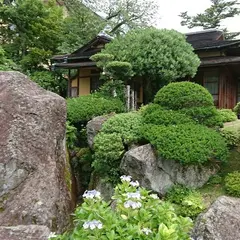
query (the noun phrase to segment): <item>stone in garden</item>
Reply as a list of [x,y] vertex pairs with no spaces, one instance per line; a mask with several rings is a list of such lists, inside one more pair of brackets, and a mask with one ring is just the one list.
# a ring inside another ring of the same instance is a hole
[[35,224],[48,226],[53,231],[62,231],[69,222],[69,214],[72,210],[72,206],[70,194],[70,187],[66,183],[67,171],[69,171],[66,164],[65,137],[66,108],[64,99],[57,95],[41,88],[35,83],[30,80],[24,75],[18,72],[0,72],[0,146],[1,150],[0,159],[0,225],[4,226],[25,225]]
[[166,160],[160,157],[157,157],[151,145],[147,144],[139,147],[134,148],[125,153],[121,163],[120,167],[124,174],[132,176],[133,179],[139,181],[141,186],[145,187],[154,191],[160,194],[165,194],[167,190],[175,184],[181,184],[193,188],[201,187],[208,181],[210,177],[216,173],[217,168],[213,167],[208,167],[193,165],[185,166],[175,161],[170,160]]
[[20,225],[16,226],[6,227],[0,226],[0,234],[1,240],[47,240],[49,235],[50,235],[50,231],[48,227],[44,226],[36,225]]
[[93,149],[94,142],[94,138],[101,129],[103,124],[110,116],[111,115],[106,115],[104,116],[99,116],[94,118],[88,122],[86,127],[87,131],[87,141],[90,148]]
[[240,199],[231,197],[221,196],[215,201],[205,213],[200,214],[196,221],[194,229],[192,235],[193,240],[236,240],[240,239]]

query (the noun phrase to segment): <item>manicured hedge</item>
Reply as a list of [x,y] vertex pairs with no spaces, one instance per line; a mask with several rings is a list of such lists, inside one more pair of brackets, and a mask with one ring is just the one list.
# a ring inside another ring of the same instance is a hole
[[154,99],[154,103],[158,104],[168,109],[177,110],[184,108],[198,107],[202,107],[213,106],[213,100],[212,96],[208,91],[208,90],[198,84],[190,82],[176,82],[174,83],[170,83],[159,90]]
[[154,146],[155,146],[159,155],[166,159],[178,161],[183,164],[202,164],[211,161],[218,161],[222,162],[226,161],[228,153],[227,146],[223,137],[218,133],[214,130],[198,124],[184,124],[164,126],[159,126],[147,124],[142,128],[142,135]]
[[223,122],[229,122],[237,120],[237,116],[235,112],[234,112],[230,109],[219,109],[217,110],[221,117]]
[[240,172],[238,171],[234,171],[236,172],[230,173],[225,177],[225,188],[228,194],[235,197],[240,197]]
[[167,126],[168,125],[172,125],[188,123],[194,123],[194,121],[190,117],[183,113],[181,113],[177,111],[171,110],[167,110],[163,108],[157,104],[150,104],[142,111],[143,121],[144,123],[148,124],[163,125]]
[[113,99],[108,99],[101,97],[96,96],[93,94],[89,94],[91,95],[82,96],[80,97],[67,99],[67,119],[73,123],[86,122],[92,119],[93,117],[102,115],[113,112],[119,113],[124,111],[124,106],[122,102],[118,99],[112,98]]

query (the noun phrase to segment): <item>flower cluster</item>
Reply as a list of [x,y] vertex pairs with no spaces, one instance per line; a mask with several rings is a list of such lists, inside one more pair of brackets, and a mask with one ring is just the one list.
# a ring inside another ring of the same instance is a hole
[[130,199],[136,199],[140,200],[141,199],[141,195],[140,192],[130,192],[128,193],[127,194],[127,198]]
[[88,190],[90,191],[86,190],[83,195],[83,198],[90,199],[96,198],[100,199],[100,195],[101,195],[99,191],[93,190]]
[[93,221],[88,221],[83,224],[83,228],[86,229],[90,229],[92,230],[96,228],[98,229],[102,229],[103,227],[103,223],[102,225],[101,221],[95,220],[91,220]]
[[142,231],[144,234],[148,235],[152,233],[152,231],[148,228],[143,228]]
[[125,208],[129,208],[136,209],[141,207],[143,205],[139,202],[136,202],[129,200],[125,202],[124,205]]
[[131,176],[128,176],[124,175],[120,177],[121,181],[124,182],[130,182],[131,180]]

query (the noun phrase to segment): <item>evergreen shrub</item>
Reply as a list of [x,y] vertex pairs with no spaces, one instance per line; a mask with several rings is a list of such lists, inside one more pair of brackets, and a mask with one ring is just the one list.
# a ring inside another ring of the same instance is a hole
[[167,110],[163,108],[157,104],[149,104],[144,110],[142,113],[143,118],[143,122],[147,124],[164,125],[172,125],[188,123],[194,123],[194,121],[189,117],[186,114],[178,112],[178,111],[171,110]]
[[112,98],[107,99],[102,97],[95,96],[94,94],[89,94],[91,95],[82,96],[75,98],[73,98],[67,99],[67,116],[69,121],[73,123],[86,122],[90,120],[94,117],[106,114],[113,112],[119,113],[124,111],[124,106],[122,102],[118,99]]
[[240,172],[238,171],[234,171],[236,172],[228,173],[228,174],[225,178],[225,188],[227,193],[232,196],[236,197],[240,197]]
[[153,102],[168,109],[177,110],[184,108],[199,107],[204,107],[213,106],[213,100],[212,96],[208,91],[208,90],[198,84],[190,82],[177,82],[173,83],[170,83],[159,90],[156,95]]
[[230,109],[219,109],[217,110],[221,116],[223,122],[229,122],[237,120],[237,117],[235,112],[234,112]]
[[216,161],[225,162],[227,158],[228,152],[227,146],[225,140],[219,133],[214,130],[198,124],[181,124],[177,125],[161,126],[147,124],[142,127],[141,131],[143,136],[156,148],[159,155],[166,159],[178,161],[183,164],[201,164],[209,162],[214,160]]

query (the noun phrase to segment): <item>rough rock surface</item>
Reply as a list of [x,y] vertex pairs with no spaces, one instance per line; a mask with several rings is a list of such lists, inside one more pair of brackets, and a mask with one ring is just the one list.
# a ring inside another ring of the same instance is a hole
[[94,141],[94,137],[95,137],[102,127],[103,123],[111,116],[109,115],[105,115],[107,116],[99,116],[94,118],[88,122],[86,127],[87,131],[87,138],[88,144],[90,148],[93,148]]
[[212,167],[188,166],[184,166],[177,162],[163,159],[161,157],[157,158],[153,149],[150,144],[147,144],[130,150],[126,152],[121,162],[120,168],[125,174],[130,175],[135,179],[139,181],[141,185],[145,187],[161,194],[165,194],[168,188],[175,184],[183,184],[190,187],[195,188],[203,186],[208,180],[210,176],[216,173],[216,168]]
[[235,240],[240,239],[240,198],[234,198],[223,196],[221,196],[214,202],[206,212],[202,214],[197,218],[195,226],[191,237],[195,240]]
[[2,240],[47,240],[50,233],[50,232],[49,228],[45,226],[35,225],[17,225],[19,226],[5,227],[1,227],[0,225],[0,236]]
[[1,151],[0,158],[0,225],[4,226],[25,225],[34,224],[47,226],[53,231],[62,231],[68,222],[69,214],[71,210],[71,201],[70,192],[66,183],[66,163],[65,138],[65,131],[66,111],[65,100],[56,94],[46,91],[30,80],[24,75],[18,72],[0,72],[0,147]]

